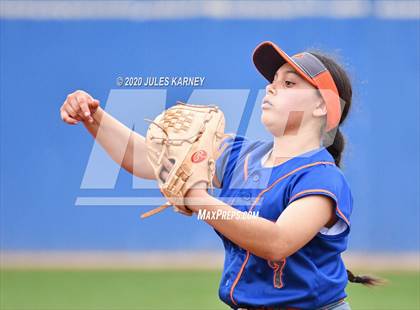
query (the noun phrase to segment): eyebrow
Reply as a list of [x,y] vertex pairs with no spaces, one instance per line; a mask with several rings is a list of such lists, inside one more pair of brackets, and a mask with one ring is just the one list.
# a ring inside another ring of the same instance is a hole
[[[298,76],[299,78],[300,76],[296,71],[292,70],[288,70],[284,72],[286,73],[290,73]],[[274,81],[278,76],[278,73],[276,73],[274,77]]]
[[300,76],[297,72],[292,70],[288,70],[288,71],[285,72],[287,73],[291,73],[299,76],[300,78]]

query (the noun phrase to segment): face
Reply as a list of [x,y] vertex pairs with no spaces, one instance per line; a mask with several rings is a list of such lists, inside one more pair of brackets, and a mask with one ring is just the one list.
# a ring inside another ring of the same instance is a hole
[[320,126],[322,121],[325,121],[326,108],[324,103],[316,88],[304,79],[287,63],[277,69],[273,82],[266,87],[266,95],[263,99],[261,120],[266,129],[271,132],[274,136],[291,135],[296,135],[298,131],[311,126]]

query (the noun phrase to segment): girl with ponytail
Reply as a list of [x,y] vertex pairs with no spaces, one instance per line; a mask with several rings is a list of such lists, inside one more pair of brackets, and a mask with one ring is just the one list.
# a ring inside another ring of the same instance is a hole
[[[219,291],[220,299],[234,309],[350,309],[345,291],[348,281],[368,285],[376,285],[380,280],[366,276],[356,276],[346,268],[340,255],[346,250],[351,227],[351,215],[353,207],[353,197],[348,183],[340,168],[345,141],[340,129],[341,124],[346,120],[352,101],[352,87],[346,72],[331,58],[317,52],[303,52],[290,57],[273,42],[263,42],[254,49],[253,60],[256,68],[268,82],[261,107],[261,122],[272,135],[272,141],[252,141],[242,136],[233,136],[225,140],[221,155],[216,162],[216,173],[212,183],[222,189],[218,200],[206,191],[207,185],[199,184],[188,192],[186,197],[187,207],[215,229],[225,248],[225,261]],[[115,143],[122,134],[133,137],[132,144],[138,146],[136,155],[141,166],[134,168],[132,159],[121,164],[129,171],[142,171],[140,177],[153,178],[153,171],[147,162],[144,138],[137,134],[130,136],[130,130],[107,114],[90,95],[81,91],[71,94],[61,108],[61,116],[66,123],[75,124],[80,120],[95,137],[100,124],[106,127],[108,134],[98,140],[110,154],[122,153],[121,143]],[[133,159],[129,150],[124,158]]]
[[[214,228],[222,240],[225,248],[225,262],[218,296],[233,309],[350,309],[350,305],[344,300],[347,296],[345,290],[348,281],[368,285],[376,285],[380,280],[366,276],[356,276],[345,267],[341,254],[346,250],[351,226],[350,218],[353,207],[353,197],[348,183],[340,168],[345,141],[340,129],[350,110],[352,99],[352,87],[346,72],[332,59],[317,52],[303,52],[290,57],[273,42],[262,42],[254,51],[253,60],[257,70],[269,81],[261,107],[261,121],[273,137],[273,141],[252,141],[242,135],[226,139],[223,153],[217,161],[214,184],[222,189],[220,195],[228,201],[212,197],[204,189],[191,189],[187,195],[200,203],[187,205],[192,211],[202,215],[207,213],[221,216],[203,217],[205,221]],[[228,215],[256,212],[258,216],[245,217]]]

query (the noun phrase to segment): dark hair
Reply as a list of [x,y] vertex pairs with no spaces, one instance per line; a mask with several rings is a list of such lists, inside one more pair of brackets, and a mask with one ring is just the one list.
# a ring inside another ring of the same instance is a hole
[[354,275],[350,270],[346,269],[348,277],[348,281],[354,283],[360,283],[367,286],[373,286],[385,284],[387,281],[384,279],[371,276],[363,275]]
[[[335,133],[334,139],[331,145],[327,147],[327,149],[334,159],[337,166],[341,168],[341,160],[345,145],[345,140],[343,135],[341,132],[339,127],[347,117],[352,103],[352,87],[350,79],[348,75],[341,65],[340,65],[331,57],[317,51],[310,51],[310,53],[318,58],[330,72],[335,83],[341,100],[342,107],[342,113],[340,121]],[[374,286],[387,282],[383,279],[365,275],[354,275],[351,271],[347,269],[348,281],[355,283],[360,283],[369,286]]]
[[341,100],[342,107],[342,112],[340,121],[335,133],[334,139],[331,145],[327,147],[327,149],[334,159],[337,166],[341,167],[342,154],[344,150],[345,145],[345,141],[344,137],[341,132],[339,127],[343,122],[346,118],[349,112],[352,102],[352,87],[350,79],[345,70],[331,57],[317,51],[310,51],[310,53],[318,58],[325,66],[331,74],[335,83]]

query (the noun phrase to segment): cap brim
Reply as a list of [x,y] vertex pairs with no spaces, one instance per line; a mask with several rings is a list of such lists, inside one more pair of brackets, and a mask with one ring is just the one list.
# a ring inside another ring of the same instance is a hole
[[271,41],[265,41],[258,45],[255,49],[253,53],[253,61],[258,71],[271,83],[274,79],[274,77],[277,71],[283,64],[287,63],[291,65],[295,71],[312,85],[316,86],[315,82],[312,79],[307,73],[300,68],[296,62],[288,55],[281,49]]

